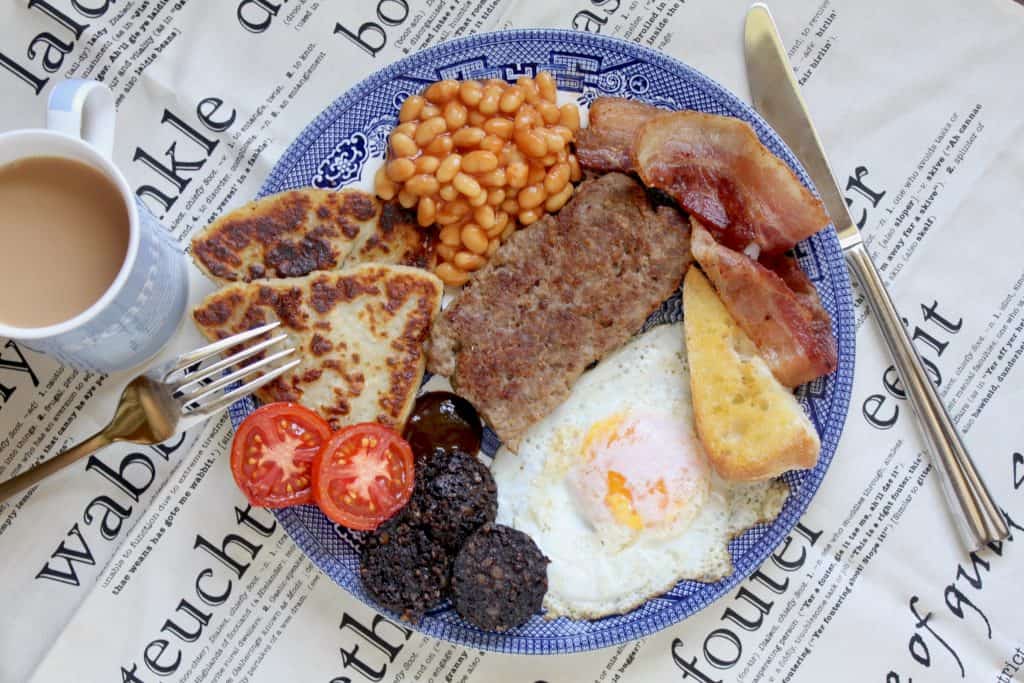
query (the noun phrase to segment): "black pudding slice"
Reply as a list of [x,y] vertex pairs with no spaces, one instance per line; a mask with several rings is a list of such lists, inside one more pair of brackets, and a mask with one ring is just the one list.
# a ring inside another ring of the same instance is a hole
[[382,606],[401,614],[403,618],[417,623],[424,612],[440,603],[446,595],[453,556],[430,537],[425,530],[411,523],[404,511],[383,525],[366,539],[362,550],[360,574],[364,588]]
[[523,623],[540,610],[547,587],[546,567],[549,561],[529,536],[522,532],[500,524],[487,524],[469,538],[455,559],[452,577],[453,600],[457,611],[463,618],[484,630],[502,632]]
[[411,520],[427,529],[432,538],[454,553],[473,532],[486,523],[494,521],[497,509],[497,488],[489,469],[475,457],[459,451],[455,451],[448,454],[438,454],[426,460],[416,472],[416,485],[408,507],[408,513]]

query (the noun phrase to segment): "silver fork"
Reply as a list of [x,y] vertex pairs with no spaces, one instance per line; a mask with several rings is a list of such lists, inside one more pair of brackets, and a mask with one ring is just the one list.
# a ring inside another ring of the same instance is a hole
[[[281,365],[277,364],[295,351],[293,347],[286,347],[225,374],[227,370],[286,340],[287,334],[281,333],[257,342],[236,353],[204,365],[233,347],[258,338],[274,330],[280,323],[274,322],[224,339],[184,354],[169,362],[153,368],[132,380],[123,391],[113,418],[107,426],[77,445],[0,484],[0,502],[38,483],[45,478],[103,447],[116,442],[128,442],[147,445],[160,443],[200,423],[237,400],[253,392],[299,364],[301,359],[290,360]],[[257,373],[263,373],[236,388],[229,387]]]

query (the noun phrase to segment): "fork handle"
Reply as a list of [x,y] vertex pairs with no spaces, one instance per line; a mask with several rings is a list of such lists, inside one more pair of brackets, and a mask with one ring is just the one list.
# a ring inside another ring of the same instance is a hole
[[45,478],[103,447],[114,441],[107,435],[106,430],[102,430],[80,443],[0,484],[0,502],[5,500],[37,484]]
[[1006,523],[975,466],[924,367],[875,266],[862,243],[845,249],[846,263],[862,285],[867,301],[892,355],[910,403],[919,418],[918,423],[926,440],[958,530],[968,549],[973,551],[988,543],[1005,539],[1010,534]]

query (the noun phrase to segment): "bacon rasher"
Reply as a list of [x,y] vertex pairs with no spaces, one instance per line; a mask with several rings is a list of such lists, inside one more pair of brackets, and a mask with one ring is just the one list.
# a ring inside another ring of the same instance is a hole
[[741,252],[754,244],[762,254],[781,254],[830,223],[822,203],[803,186],[789,167],[761,144],[750,125],[739,119],[690,111],[670,112],[642,103],[616,98],[599,98],[591,105],[589,126],[578,134],[577,155],[584,167],[601,172],[635,170],[647,186],[662,189],[690,213],[698,215],[719,242]]
[[739,119],[688,111],[657,115],[639,128],[633,147],[634,165],[646,185],[664,190],[690,213],[699,216],[718,241],[734,250],[743,251],[752,243],[757,245],[762,253],[779,254],[827,226],[830,221],[822,203],[803,186],[788,166],[761,144],[750,125]]
[[744,254],[718,243],[699,219],[691,215],[693,255],[711,281],[729,312],[756,345],[777,379],[786,386],[794,387],[834,371],[837,364],[836,342],[831,332],[830,317],[821,304],[813,285],[791,256],[768,257],[764,265]]
[[627,173],[633,170],[632,147],[639,127],[655,116],[670,112],[642,102],[612,97],[599,97],[593,101],[589,109],[589,125],[578,132],[576,146],[577,158],[584,168],[602,173],[615,171]]

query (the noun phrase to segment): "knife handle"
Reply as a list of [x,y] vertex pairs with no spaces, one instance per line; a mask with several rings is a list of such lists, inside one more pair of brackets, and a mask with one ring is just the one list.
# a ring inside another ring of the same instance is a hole
[[960,535],[969,550],[976,550],[985,544],[1007,538],[1009,531],[1003,516],[993,501],[925,369],[875,266],[863,244],[855,244],[844,251],[849,268],[861,284],[871,310],[880,328],[910,402],[919,419],[918,423],[925,437]]

